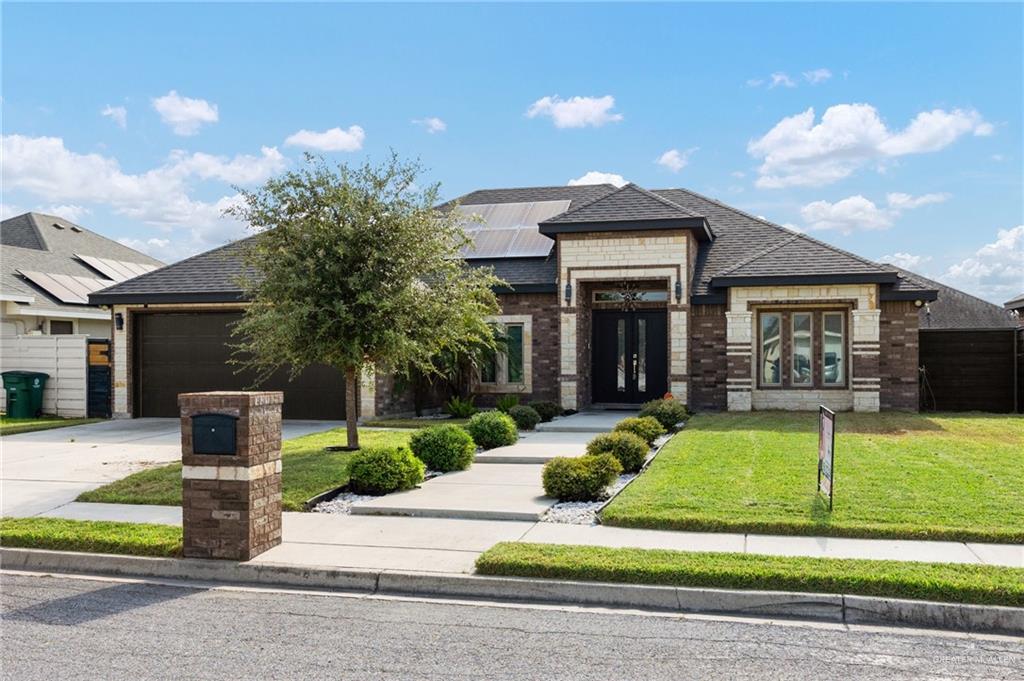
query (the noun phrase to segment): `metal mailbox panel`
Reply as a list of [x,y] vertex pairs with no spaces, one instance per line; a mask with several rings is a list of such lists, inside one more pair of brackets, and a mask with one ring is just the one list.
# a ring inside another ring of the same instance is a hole
[[213,454],[234,455],[237,451],[236,442],[237,416],[222,414],[199,414],[192,417],[193,454]]

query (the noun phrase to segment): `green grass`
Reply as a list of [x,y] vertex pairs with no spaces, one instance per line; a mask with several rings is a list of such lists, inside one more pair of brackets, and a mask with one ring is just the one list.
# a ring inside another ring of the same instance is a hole
[[1024,569],[979,565],[965,565],[893,561],[788,557],[727,553],[709,553],[505,542],[497,544],[479,557],[476,566],[478,574],[673,586],[817,592],[1024,607]]
[[17,547],[69,551],[156,556],[179,556],[182,548],[182,529],[176,526],[119,522],[84,521],[35,517],[31,518],[0,518],[0,544],[6,547]]
[[385,419],[381,419],[366,421],[364,425],[368,427],[389,428],[403,428],[418,429],[434,425],[442,424],[457,425],[464,425],[468,422],[469,418],[428,419],[419,418],[389,418]]
[[776,412],[742,414],[697,415],[661,452],[649,469],[606,508],[601,521],[609,525],[659,529],[1024,543],[1024,417],[980,414],[838,414],[835,448],[834,511],[816,494],[817,414]]
[[[282,449],[282,508],[287,511],[303,511],[306,500],[347,483],[349,462],[352,456],[352,452],[331,452],[324,450],[326,446],[346,444],[345,428],[340,428],[284,441]],[[136,473],[104,486],[81,494],[76,501],[133,504],[180,505],[182,497],[181,482],[181,463],[176,463]],[[391,446],[407,444],[412,432],[360,430],[360,442],[362,446]]]
[[45,416],[27,419],[17,419],[2,415],[0,419],[0,436],[17,434],[93,423],[102,420],[93,418],[64,418],[53,416]]

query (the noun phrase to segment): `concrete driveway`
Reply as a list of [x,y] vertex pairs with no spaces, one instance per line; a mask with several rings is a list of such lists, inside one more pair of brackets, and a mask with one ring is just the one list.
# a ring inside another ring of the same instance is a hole
[[[85,425],[7,436],[0,439],[1,458],[0,467],[0,515],[22,517],[46,513],[72,501],[81,493],[119,479],[136,471],[180,460],[180,420],[171,418],[141,418],[128,420],[114,420]],[[342,426],[342,422],[310,421],[285,421],[281,433],[287,439]]]

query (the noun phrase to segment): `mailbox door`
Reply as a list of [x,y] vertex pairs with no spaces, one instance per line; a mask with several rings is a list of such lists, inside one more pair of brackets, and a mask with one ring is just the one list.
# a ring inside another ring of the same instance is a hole
[[204,454],[231,455],[236,454],[236,431],[238,417],[224,414],[200,414],[192,417],[193,454]]

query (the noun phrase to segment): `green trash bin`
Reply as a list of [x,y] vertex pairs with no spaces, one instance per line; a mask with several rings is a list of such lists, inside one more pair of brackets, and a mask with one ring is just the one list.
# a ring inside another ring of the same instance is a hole
[[2,372],[3,385],[7,401],[6,410],[8,418],[32,418],[41,415],[44,388],[49,375],[45,373],[19,370]]

